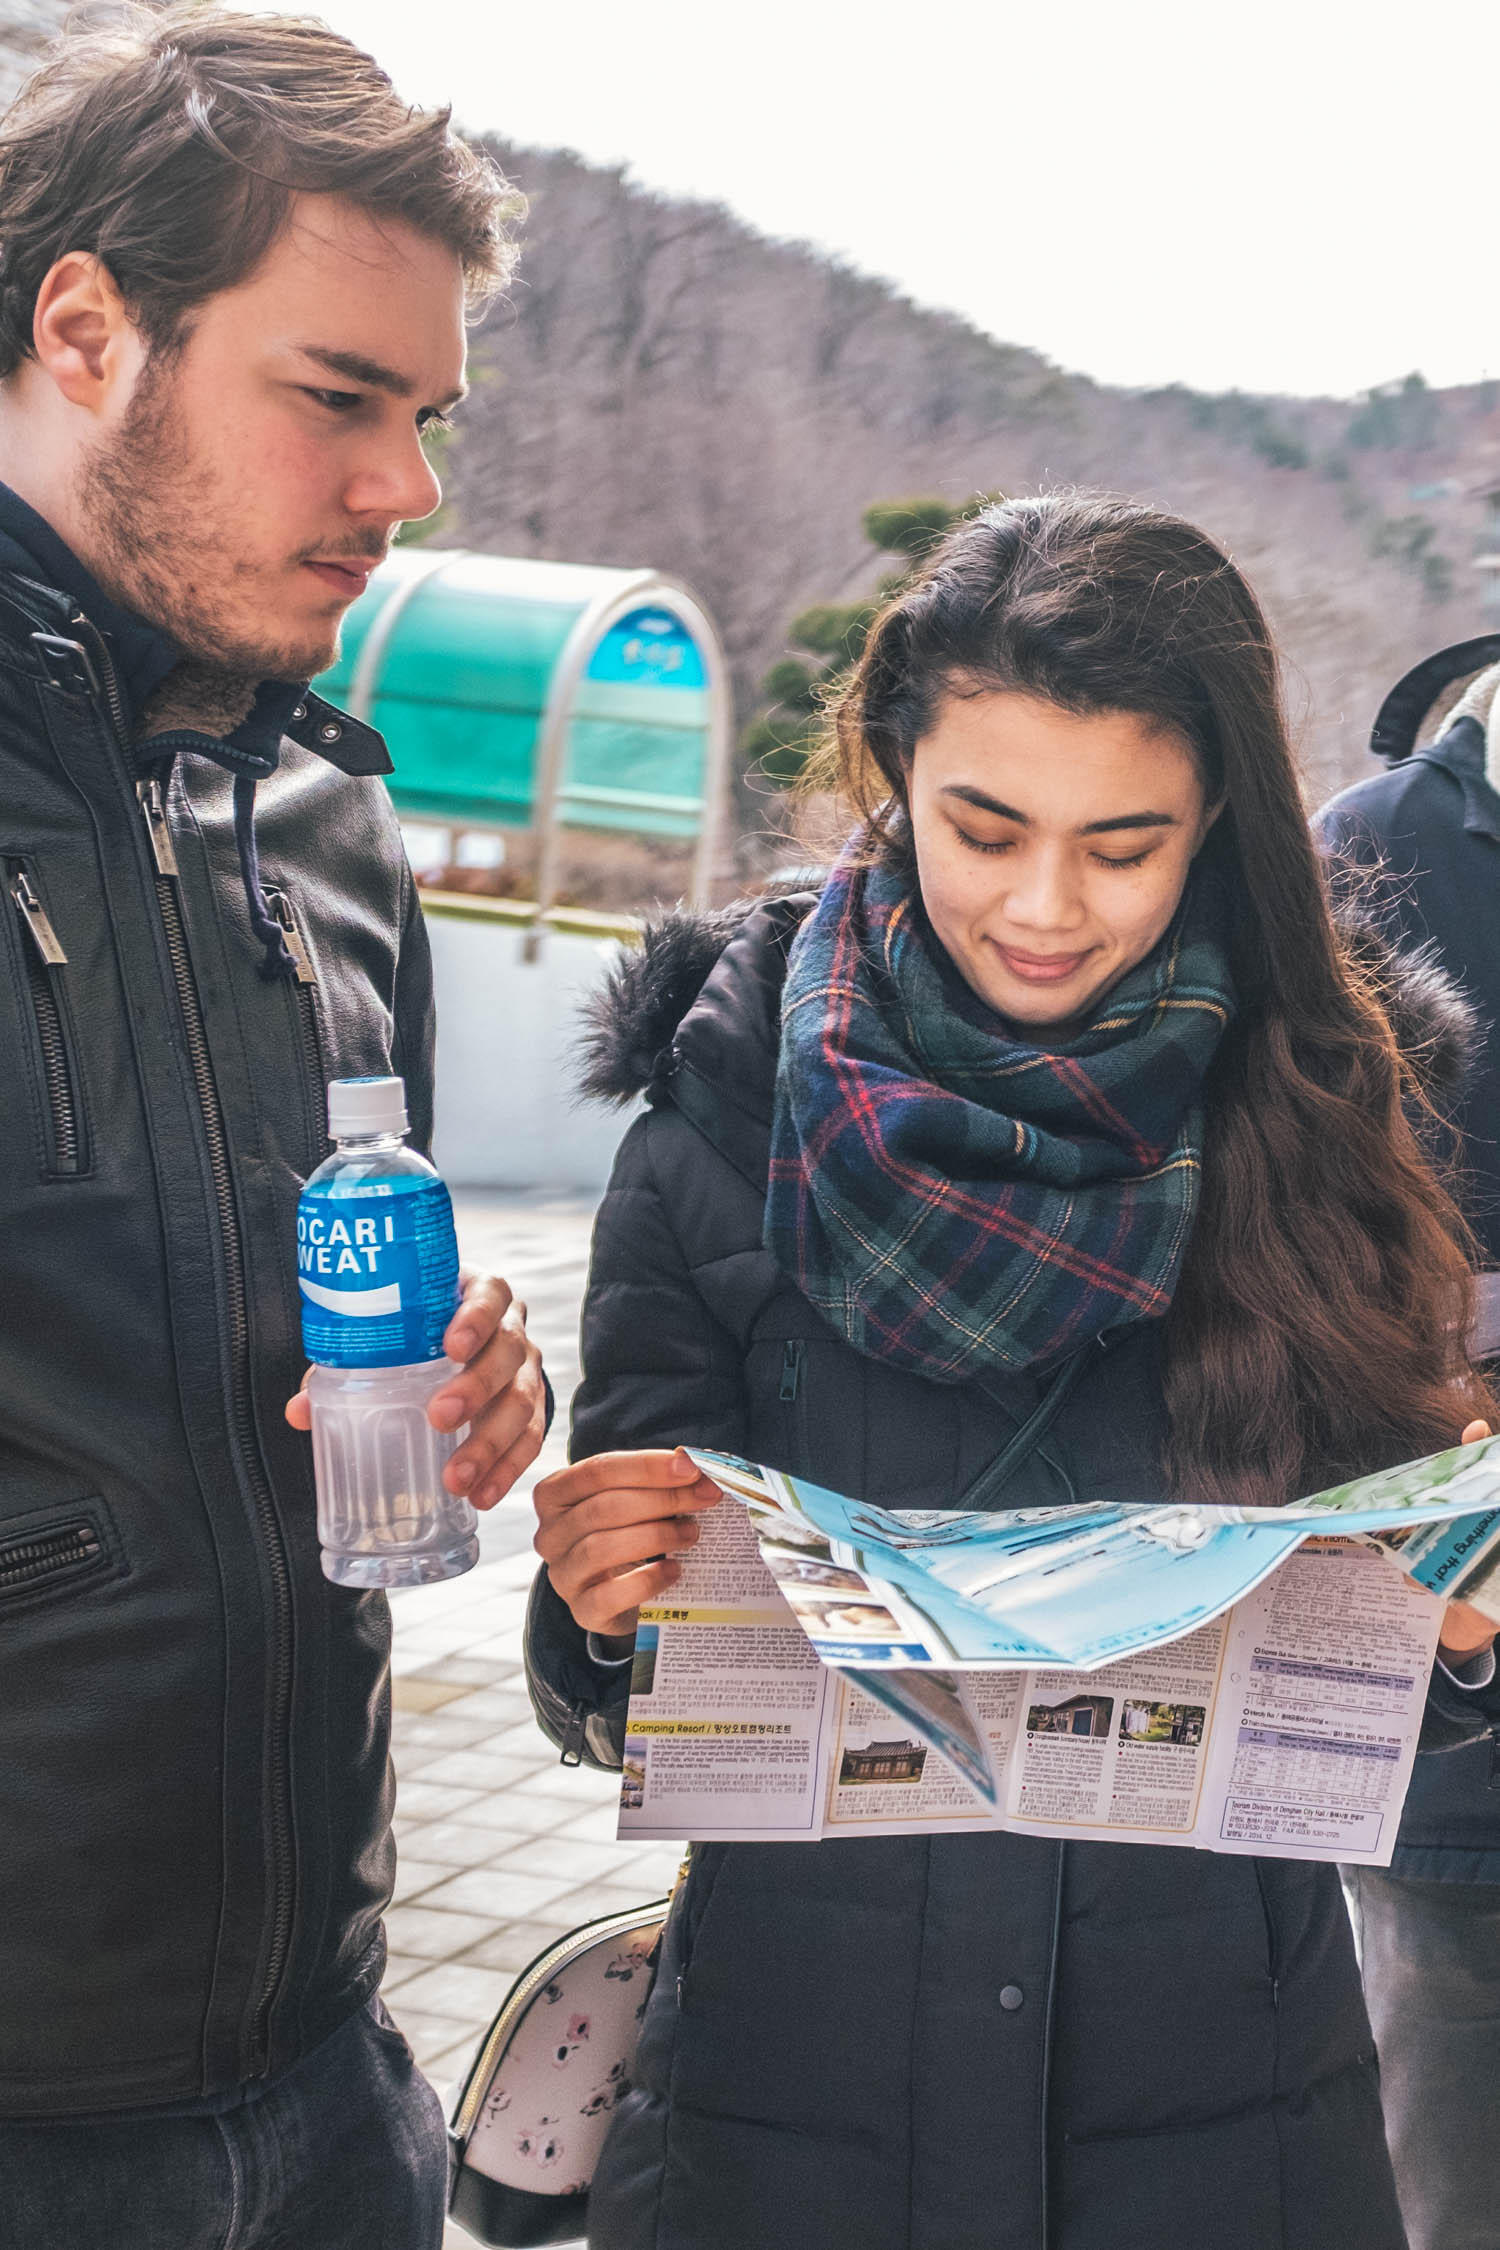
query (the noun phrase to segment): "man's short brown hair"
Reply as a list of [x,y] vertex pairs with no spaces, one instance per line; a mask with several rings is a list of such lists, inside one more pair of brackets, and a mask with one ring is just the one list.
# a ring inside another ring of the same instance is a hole
[[313,19],[235,13],[177,1],[162,8],[136,8],[106,28],[65,32],[0,123],[0,380],[31,355],[36,295],[53,263],[71,250],[91,253],[104,262],[152,350],[171,349],[195,305],[245,279],[276,240],[298,193],[341,195],[373,216],[401,220],[452,249],[461,262],[472,305],[502,286],[515,258],[509,228],[525,206],[494,164],[452,132],[449,112],[410,109],[372,58]]

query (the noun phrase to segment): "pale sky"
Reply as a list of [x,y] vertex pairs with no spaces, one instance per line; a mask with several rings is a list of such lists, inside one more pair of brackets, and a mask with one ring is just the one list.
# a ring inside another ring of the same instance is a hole
[[1500,366],[1500,0],[950,0],[618,0],[311,0],[328,21],[372,49],[412,100],[451,100],[462,124],[627,167],[641,184],[722,202],[762,231],[815,243],[994,334],[1109,382],[1350,394],[1418,367],[1435,383],[1475,381]]

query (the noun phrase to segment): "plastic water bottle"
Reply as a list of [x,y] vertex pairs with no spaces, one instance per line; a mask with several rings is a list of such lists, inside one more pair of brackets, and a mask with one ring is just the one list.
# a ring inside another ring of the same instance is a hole
[[425,1415],[429,1399],[458,1369],[442,1352],[442,1338],[458,1301],[458,1257],[450,1196],[433,1166],[403,1143],[408,1124],[403,1079],[392,1076],[334,1080],[328,1087],[329,1128],[335,1152],[309,1177],[298,1208],[298,1262],[305,1350],[313,1368],[308,1383],[323,1572],[335,1582],[360,1587],[413,1585],[459,1575],[478,1558],[477,1518],[468,1501],[445,1491],[442,1470],[464,1433],[433,1430]]

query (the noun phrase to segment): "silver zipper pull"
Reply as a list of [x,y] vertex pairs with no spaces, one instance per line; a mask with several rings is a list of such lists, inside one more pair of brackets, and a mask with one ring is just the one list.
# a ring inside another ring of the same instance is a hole
[[154,777],[137,782],[137,795],[145,818],[155,866],[161,875],[177,879],[179,871],[166,814],[160,780]]
[[283,893],[269,894],[274,914],[283,932],[287,947],[296,965],[296,981],[302,985],[316,985],[317,979],[305,942],[297,926],[290,902]]
[[41,903],[24,871],[18,871],[10,883],[10,893],[38,949],[43,963],[49,966],[65,965],[68,958]]

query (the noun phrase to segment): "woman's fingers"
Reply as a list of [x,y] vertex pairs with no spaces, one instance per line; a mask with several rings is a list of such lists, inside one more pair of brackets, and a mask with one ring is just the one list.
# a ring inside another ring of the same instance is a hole
[[568,1599],[568,1588],[581,1588],[652,1559],[680,1554],[698,1543],[700,1524],[692,1516],[641,1521],[587,1534],[566,1544],[538,1533],[535,1545],[547,1565],[555,1587]]
[[699,1474],[684,1448],[605,1452],[559,1470],[539,1482],[536,1488],[537,1507],[557,1512],[580,1503],[611,1488],[667,1490],[696,1481]]
[[581,1629],[605,1639],[628,1637],[636,1631],[639,1609],[668,1593],[681,1571],[677,1563],[656,1563],[607,1581],[580,1594],[568,1605]]
[[659,1525],[697,1517],[720,1500],[719,1491],[705,1480],[695,1480],[692,1484],[664,1491],[625,1486],[602,1491],[559,1512],[548,1507],[538,1494],[536,1548],[548,1561],[587,1538],[636,1525]]
[[[1439,1655],[1454,1661],[1465,1661],[1491,1645],[1496,1635],[1495,1624],[1463,1600],[1449,1600],[1444,1606],[1439,1641]],[[1464,1426],[1460,1442],[1465,1445],[1489,1438],[1494,1434],[1487,1422],[1477,1419]]]
[[1448,1601],[1443,1611],[1439,1643],[1439,1654],[1450,1659],[1466,1660],[1482,1652],[1494,1642],[1497,1630],[1496,1623],[1462,1599]]
[[719,1488],[700,1475],[684,1450],[657,1450],[596,1456],[545,1478],[534,1490],[539,1524],[533,1544],[547,1566],[551,1583],[584,1630],[604,1634],[629,1634],[639,1605],[664,1591],[679,1575],[677,1557],[698,1542],[702,1512],[723,1500]]
[[[548,1557],[595,1531],[700,1512],[723,1498],[717,1486],[700,1476],[687,1454],[682,1451],[603,1455],[555,1473],[539,1482],[533,1495],[539,1522],[536,1547]],[[552,1548],[543,1547],[544,1534]]]

